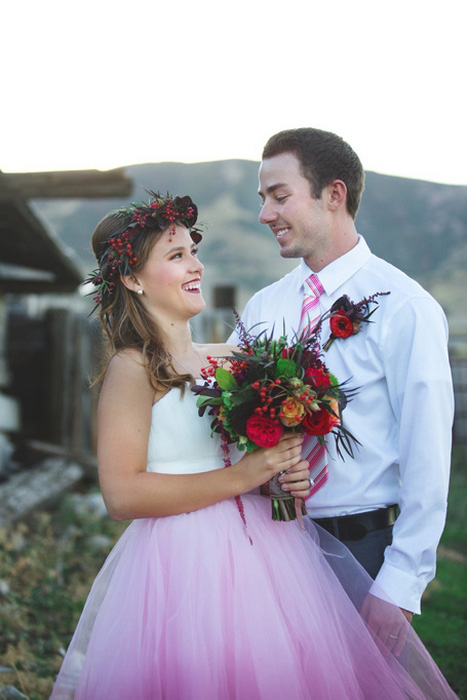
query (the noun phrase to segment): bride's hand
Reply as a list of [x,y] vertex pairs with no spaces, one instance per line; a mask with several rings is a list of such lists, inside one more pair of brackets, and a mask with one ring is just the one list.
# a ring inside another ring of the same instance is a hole
[[290,433],[284,433],[276,447],[268,448],[260,448],[244,456],[237,464],[244,470],[248,485],[247,491],[268,481],[281,471],[291,470],[300,465],[299,471],[289,472],[287,477],[293,474],[293,478],[287,478],[286,482],[297,481],[297,475],[301,475],[298,480],[301,486],[308,483],[308,474],[303,480],[304,472],[303,461],[301,457],[303,435]]

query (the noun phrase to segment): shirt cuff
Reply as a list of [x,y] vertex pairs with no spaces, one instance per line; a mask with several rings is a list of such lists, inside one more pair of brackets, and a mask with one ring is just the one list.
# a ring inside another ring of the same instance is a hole
[[370,592],[378,597],[388,600],[401,608],[416,614],[421,614],[421,598],[426,587],[426,582],[410,573],[398,569],[385,562],[377,576],[374,583],[370,589]]

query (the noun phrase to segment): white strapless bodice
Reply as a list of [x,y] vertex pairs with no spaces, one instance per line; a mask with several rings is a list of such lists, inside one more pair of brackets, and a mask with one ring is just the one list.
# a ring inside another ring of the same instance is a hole
[[[224,467],[223,455],[219,436],[211,437],[211,427],[212,417],[206,413],[200,419],[196,403],[197,399],[188,386],[182,399],[180,390],[172,389],[152,407],[152,422],[149,438],[147,471],[165,473],[178,474],[199,473]],[[232,455],[232,462],[236,461],[240,455],[235,458]]]

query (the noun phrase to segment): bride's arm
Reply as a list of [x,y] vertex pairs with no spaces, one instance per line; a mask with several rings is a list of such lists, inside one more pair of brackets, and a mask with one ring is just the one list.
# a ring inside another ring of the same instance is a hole
[[99,476],[102,493],[110,516],[116,520],[172,515],[196,510],[246,492],[265,482],[279,471],[292,467],[300,462],[301,436],[287,435],[275,449],[259,450],[245,456],[234,466],[200,474],[175,475],[146,472],[148,448],[152,409],[155,393],[148,380],[147,373],[137,352],[124,351],[111,360],[100,396],[98,410],[98,454]]

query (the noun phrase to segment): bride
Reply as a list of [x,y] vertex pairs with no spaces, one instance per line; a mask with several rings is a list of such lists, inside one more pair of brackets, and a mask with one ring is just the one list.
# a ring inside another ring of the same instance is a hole
[[[301,436],[288,433],[276,447],[243,455],[231,449],[231,466],[225,469],[220,441],[211,437],[210,418],[197,416],[196,398],[190,390],[211,356],[229,356],[231,346],[193,344],[188,321],[205,308],[201,290],[203,267],[196,252],[201,236],[196,226],[197,209],[189,197],[173,198],[152,193],[151,201],[108,214],[98,225],[91,240],[99,266],[92,279],[109,358],[101,377],[103,381],[98,410],[98,457],[100,485],[110,516],[116,520],[133,520],[108,557],[94,583],[54,687],[52,698],[90,700],[337,700],[419,698],[455,698],[441,674],[400,612],[400,624],[406,626],[406,649],[397,657],[374,635],[358,611],[372,582],[358,564],[330,535],[324,552],[314,526],[272,521],[269,501],[259,495],[258,487],[282,471],[282,488],[300,499],[309,496],[308,462],[301,460]],[[246,527],[237,507],[240,494]]]

